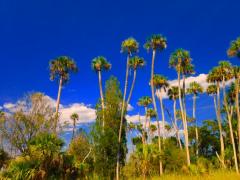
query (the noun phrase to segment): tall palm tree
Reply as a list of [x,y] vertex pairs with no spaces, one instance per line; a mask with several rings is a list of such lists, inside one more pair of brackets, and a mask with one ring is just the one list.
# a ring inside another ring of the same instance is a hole
[[127,99],[127,104],[126,102],[127,106],[130,102],[130,101],[134,87],[136,79],[137,71],[137,69],[144,66],[145,64],[145,62],[143,58],[136,56],[135,56],[129,59],[129,68],[132,69],[133,69],[133,78],[130,90],[129,95]]
[[60,56],[53,60],[51,60],[49,64],[50,68],[50,79],[53,80],[57,79],[59,80],[59,84],[58,95],[56,105],[56,117],[54,123],[54,128],[55,132],[56,132],[58,120],[59,107],[61,94],[62,88],[63,85],[69,81],[70,77],[70,73],[76,73],[78,70],[77,66],[74,60],[71,58],[67,56]]
[[120,162],[120,148],[122,132],[123,120],[124,114],[126,107],[125,103],[126,99],[126,96],[128,84],[129,64],[129,60],[131,55],[137,52],[138,52],[139,46],[138,42],[133,38],[129,38],[125,40],[122,43],[121,47],[121,51],[122,53],[126,53],[127,55],[126,69],[125,82],[123,98],[121,112],[121,116],[119,132],[118,139],[118,151],[117,158],[116,175],[116,179],[119,180]]
[[79,117],[77,113],[73,113],[70,117],[73,122],[73,126],[72,139],[74,139],[76,130],[76,121],[80,120],[79,119]]
[[[222,123],[221,116],[221,110],[220,93],[220,84],[222,80],[222,79],[219,75],[220,73],[218,68],[214,67],[208,74],[207,78],[207,82],[209,83],[213,83],[217,84],[214,86],[209,86],[207,91],[209,95],[210,94],[213,95],[214,99],[214,102],[215,110],[217,110],[217,116],[219,131],[220,135],[219,139],[220,138],[221,156],[221,161],[224,168],[225,166],[225,149],[223,137]],[[215,86],[216,86],[216,92],[217,100],[216,100],[214,92],[215,90]]]
[[144,96],[138,100],[138,104],[139,106],[143,106],[145,110],[145,125],[144,126],[146,132],[147,121],[148,115],[147,113],[148,111],[148,106],[152,103],[152,99],[148,96]]
[[178,89],[178,87],[177,86],[173,86],[169,88],[168,91],[168,96],[170,100],[173,100],[173,104],[174,118],[174,122],[176,129],[176,138],[177,138],[180,149],[182,149],[182,143],[181,143],[179,131],[177,123],[176,105],[176,102],[179,96]]
[[219,70],[220,76],[222,80],[223,94],[224,104],[224,108],[226,112],[227,116],[230,133],[230,136],[233,150],[234,156],[234,160],[235,164],[236,172],[239,173],[237,157],[236,152],[235,142],[232,125],[232,113],[231,107],[229,107],[227,99],[226,90],[226,81],[227,81],[233,78],[234,73],[233,72],[233,68],[230,62],[226,61],[220,61],[218,67],[217,67]]
[[[188,132],[187,121],[187,117],[185,103],[185,81],[186,75],[191,74],[194,72],[194,68],[192,64],[191,63],[192,60],[189,52],[183,49],[177,49],[176,51],[171,54],[169,62],[170,67],[175,68],[176,71],[178,76],[178,84],[179,100],[181,115],[183,123],[184,133],[185,145],[187,161],[187,165],[190,166],[191,162],[190,163],[189,145]],[[183,88],[182,86],[183,92],[181,92],[181,76],[182,74],[183,84]]]
[[[237,115],[238,123],[238,144],[239,158],[240,156],[240,119],[239,102],[239,87],[240,86],[236,85],[240,83],[240,68],[236,66],[235,68],[234,66],[234,70],[235,84],[236,84],[235,89],[236,87],[235,92],[236,96],[235,97],[235,103]],[[236,40],[232,41],[228,50],[227,51],[228,56],[231,57],[238,57],[236,58],[240,59],[240,38],[239,36]]]
[[[160,130],[160,126],[158,113],[156,103],[154,90],[153,81],[154,72],[154,68],[156,53],[158,51],[160,52],[167,48],[167,41],[165,37],[160,34],[155,34],[157,35],[153,35],[149,38],[147,40],[144,46],[149,52],[150,48],[152,51],[152,56],[151,73],[151,82],[150,80],[152,98],[153,102],[154,110],[156,111],[157,115],[156,119],[157,119],[158,137],[158,143],[159,153],[161,153],[161,147]],[[159,163],[159,172],[161,176],[163,174],[162,161],[160,158]]]
[[105,120],[104,115],[105,111],[104,113],[105,106],[104,105],[104,100],[102,84],[102,74],[101,76],[102,71],[107,71],[111,69],[111,65],[107,60],[106,58],[102,56],[99,56],[95,58],[92,61],[92,69],[96,71],[98,73],[99,87],[101,100],[101,104],[103,113],[103,120],[102,124],[104,129]]
[[159,98],[161,111],[162,119],[162,123],[164,128],[163,129],[163,139],[164,141],[166,137],[165,136],[165,119],[164,108],[163,104],[162,93],[166,92],[166,88],[167,89],[169,85],[166,77],[163,76],[158,74],[154,74],[153,79],[153,85],[157,91],[157,97]]
[[199,138],[197,125],[196,112],[196,99],[198,95],[198,94],[203,93],[203,88],[200,84],[195,81],[193,82],[191,82],[188,89],[187,88],[187,93],[190,94],[194,95],[193,96],[193,119],[195,122],[195,127],[196,143],[196,155],[198,158],[199,153],[198,148],[198,136]]

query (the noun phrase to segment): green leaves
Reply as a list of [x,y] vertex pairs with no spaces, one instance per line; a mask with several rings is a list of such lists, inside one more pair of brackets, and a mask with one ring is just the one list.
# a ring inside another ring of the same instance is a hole
[[145,106],[146,107],[152,103],[152,99],[148,96],[144,96],[138,100],[138,105],[141,106]]
[[129,67],[133,69],[133,70],[137,70],[136,69],[144,66],[145,65],[145,61],[144,58],[142,58],[138,56],[135,56],[129,59]]
[[169,62],[170,67],[175,68],[178,73],[183,73],[181,74],[187,75],[194,74],[194,65],[190,62],[192,62],[189,51],[182,49],[177,49],[176,51],[172,53],[170,57]]
[[240,58],[240,37],[238,37],[238,38],[230,43],[230,46],[228,50],[227,51],[228,56],[231,57],[236,57]]
[[158,51],[162,51],[162,50],[166,49],[167,45],[167,40],[163,35],[159,34],[155,34],[153,35],[147,39],[146,43],[144,44],[144,48],[149,51],[150,49]]
[[97,56],[99,57],[95,57],[92,61],[91,65],[93,70],[98,71],[106,70],[106,71],[111,69],[111,65],[107,60],[106,58],[102,56]]
[[68,81],[69,79],[69,73],[76,73],[78,70],[77,66],[73,59],[67,56],[61,56],[49,62],[50,70],[50,79],[53,80],[56,78],[62,78],[64,83]]
[[167,78],[165,76],[158,74],[154,74],[153,79],[153,86],[157,89],[162,89],[162,87],[165,91],[166,89],[169,85]]
[[133,38],[131,37],[127,39],[122,42],[121,48],[121,52],[123,53],[127,53],[131,55],[132,54],[138,52],[139,48],[139,43]]
[[193,94],[198,95],[199,93],[203,93],[203,88],[200,84],[195,81],[193,82],[191,82],[188,89],[187,90],[188,95],[189,94]]

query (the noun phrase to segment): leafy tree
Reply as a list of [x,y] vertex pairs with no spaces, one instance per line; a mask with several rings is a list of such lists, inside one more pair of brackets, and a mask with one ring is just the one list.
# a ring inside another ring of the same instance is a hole
[[58,115],[60,100],[62,88],[63,85],[69,81],[71,71],[72,72],[77,72],[78,70],[77,66],[73,59],[69,58],[71,57],[64,56],[60,56],[53,60],[51,60],[49,64],[50,68],[50,79],[55,81],[56,77],[59,81],[59,85],[57,101],[56,106],[56,117],[54,121],[54,126],[56,132],[57,127]]
[[[121,107],[120,105],[122,101],[122,95],[120,90],[119,83],[116,78],[112,77],[106,82],[105,95],[105,119],[106,121],[103,133],[102,128],[100,121],[102,112],[102,109],[97,106],[97,117],[96,122],[92,130],[91,135],[93,143],[94,169],[95,173],[101,177],[108,177],[113,179],[115,175],[115,170],[117,159],[116,155],[118,151],[118,137],[121,118]],[[120,152],[119,157],[121,167],[124,166],[127,151],[126,142],[127,144],[126,135],[126,120],[124,117],[123,121],[123,125],[121,137]]]

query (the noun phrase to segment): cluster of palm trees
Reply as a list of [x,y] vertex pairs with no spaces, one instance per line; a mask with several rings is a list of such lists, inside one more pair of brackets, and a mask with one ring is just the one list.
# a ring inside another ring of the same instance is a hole
[[[144,46],[145,49],[152,52],[151,75],[150,81],[151,93],[151,97],[145,96],[139,99],[138,105],[145,107],[145,114],[146,118],[145,123],[145,129],[148,123],[149,128],[153,127],[148,119],[155,117],[157,122],[158,148],[160,154],[164,145],[164,141],[166,137],[165,128],[165,109],[163,102],[163,94],[167,92],[169,99],[173,101],[173,106],[174,118],[172,123],[176,133],[176,137],[180,148],[183,149],[182,145],[177,121],[179,118],[182,120],[184,139],[184,148],[186,152],[186,163],[189,167],[191,163],[189,150],[188,127],[188,123],[189,119],[186,110],[186,94],[191,94],[193,99],[192,116],[191,120],[195,121],[196,149],[196,156],[198,156],[198,133],[196,111],[196,104],[197,96],[204,91],[202,86],[196,82],[191,82],[188,89],[186,86],[186,77],[194,73],[194,66],[189,51],[182,49],[177,49],[170,55],[169,64],[171,68],[176,69],[178,86],[170,86],[166,77],[159,74],[155,74],[154,70],[157,53],[160,53],[167,48],[167,41],[165,37],[159,33],[148,38]],[[233,147],[236,170],[238,173],[238,162],[233,131],[232,128],[232,122],[233,111],[236,111],[238,122],[238,143],[239,157],[240,155],[240,130],[239,97],[239,89],[240,67],[234,67],[227,61],[220,61],[218,66],[213,68],[209,73],[207,78],[207,82],[211,83],[206,90],[207,94],[213,96],[215,110],[219,128],[220,136],[221,152],[220,157],[217,153],[217,155],[223,167],[225,167],[224,158],[224,144],[221,115],[223,109],[227,116],[230,131],[232,147]],[[136,55],[139,50],[139,43],[132,37],[123,41],[121,47],[121,52],[126,54],[126,70],[124,90],[121,106],[121,118],[119,130],[118,141],[119,146],[122,139],[122,132],[124,117],[127,111],[127,107],[130,102],[136,80],[137,70],[145,65],[145,60],[142,58]],[[70,74],[78,71],[76,63],[70,57],[62,56],[50,61],[50,75],[51,80],[58,79],[59,83],[59,87],[56,108],[56,117],[54,123],[55,131],[57,131],[57,125],[59,117],[59,108],[62,86],[69,80]],[[111,65],[104,56],[98,56],[92,60],[92,69],[96,71],[98,75],[100,96],[102,112],[102,126],[104,130],[105,112],[104,98],[102,84],[102,72],[111,69]],[[232,42],[227,52],[229,57],[236,57],[240,58],[240,38],[239,38]],[[235,79],[234,94],[234,103],[229,103],[229,98],[226,93],[226,82],[232,79]],[[120,164],[119,160],[120,152],[120,148],[119,148],[117,156],[116,175],[116,179],[119,180],[120,170]],[[127,96],[129,73],[130,68],[133,70],[133,77],[128,95]],[[163,127],[163,129],[160,128],[160,120],[156,100],[156,96],[159,100]],[[80,118],[75,113],[71,117],[74,123],[73,137],[74,137],[76,125],[76,120]],[[159,162],[159,170],[160,176],[163,172],[162,161],[160,157]],[[178,117],[177,103],[178,101],[180,109],[179,111],[180,117]],[[222,87],[223,93],[223,102],[220,97]],[[153,109],[148,107],[151,103],[153,105]],[[160,136],[162,130],[163,141]]]

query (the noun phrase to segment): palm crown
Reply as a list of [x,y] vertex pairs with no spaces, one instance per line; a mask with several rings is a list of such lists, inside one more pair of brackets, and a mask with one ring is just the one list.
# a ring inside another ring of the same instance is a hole
[[156,86],[156,89],[160,89],[163,88],[166,92],[166,88],[170,85],[169,84],[166,77],[163,76],[158,74],[154,74],[153,79],[153,84],[155,88]]
[[111,69],[111,65],[107,60],[106,58],[102,56],[97,56],[99,57],[95,57],[92,61],[92,64],[91,65],[93,70],[98,71],[106,70],[106,71],[110,69]]
[[192,59],[190,56],[190,55],[189,51],[182,49],[177,49],[176,51],[171,54],[169,62],[170,67],[175,68],[177,72],[179,72],[185,75],[192,74],[194,74],[194,67],[192,63],[191,65]]
[[138,52],[139,46],[138,42],[133,38],[131,37],[127,39],[122,42],[121,48],[121,52],[124,53],[132,54]]
[[151,108],[150,107],[147,111],[146,116],[147,114],[147,117],[151,118],[155,118],[156,116],[157,115],[155,110]]
[[69,58],[71,57],[63,56],[61,56],[51,61],[50,62],[50,79],[53,80],[56,78],[62,78],[63,82],[67,82],[69,79],[69,73],[73,72],[77,72],[78,70],[77,66],[73,59]]
[[216,95],[217,93],[217,86],[213,84],[211,85],[209,85],[206,90],[207,94],[210,95]]
[[198,83],[194,81],[195,82],[191,82],[188,89],[187,88],[187,93],[197,95],[200,93],[203,93],[203,87]]
[[144,96],[138,100],[138,104],[139,106],[143,106],[146,107],[152,103],[152,99],[148,96]]
[[239,36],[236,40],[232,41],[228,50],[227,51],[228,56],[231,57],[236,57],[240,58],[240,38]]
[[176,100],[179,96],[178,87],[177,86],[173,86],[169,88],[168,91],[168,96],[170,100]]
[[165,37],[163,35],[159,34],[154,34],[156,35],[153,35],[149,38],[147,40],[145,44],[144,43],[144,48],[148,50],[152,49],[155,50],[161,51],[165,49],[167,46],[167,41]]
[[129,67],[135,70],[139,67],[143,67],[145,64],[145,62],[143,58],[137,56],[133,56],[135,57],[130,58],[129,63]]
[[77,113],[73,113],[70,118],[75,121],[76,121],[80,118],[79,117]]

